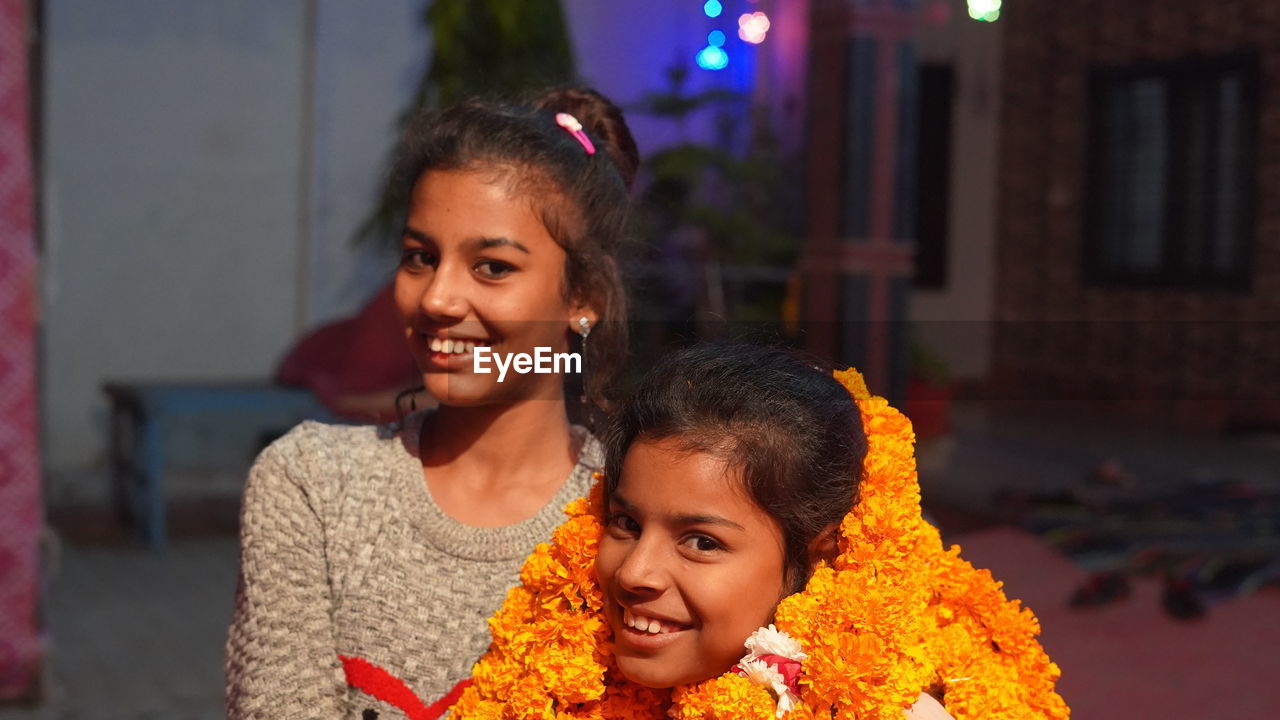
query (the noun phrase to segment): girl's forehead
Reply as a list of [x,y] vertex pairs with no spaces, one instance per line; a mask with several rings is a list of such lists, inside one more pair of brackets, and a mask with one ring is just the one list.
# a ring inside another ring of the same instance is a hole
[[542,214],[529,198],[512,194],[503,182],[492,182],[490,177],[483,173],[464,171],[437,171],[427,172],[415,185],[408,212],[408,225],[416,230],[433,235],[444,229],[454,232],[486,234],[492,229],[514,227],[527,234],[551,235],[545,226]]
[[409,210],[411,216],[425,205],[432,205],[440,201],[454,189],[465,195],[482,195],[488,203],[505,205],[518,210],[537,220],[551,238],[561,237],[567,229],[580,225],[581,219],[573,204],[554,182],[542,172],[536,169],[507,164],[474,164],[452,169],[432,169],[425,171],[415,184],[411,195]]
[[508,175],[498,168],[485,166],[469,167],[441,169],[429,169],[422,174],[414,185],[411,202],[418,203],[425,201],[432,201],[455,189],[464,189],[469,192],[474,192],[480,188],[488,199],[515,202],[519,200]]
[[719,453],[695,448],[677,438],[651,439],[641,437],[630,446],[623,463],[621,475],[611,494],[619,502],[671,506],[692,506],[700,504],[743,506],[744,502],[755,506],[745,489],[739,469]]
[[538,204],[560,201],[565,193],[547,170],[532,165],[515,163],[500,159],[482,159],[453,168],[435,168],[424,171],[418,182],[435,173],[459,176],[468,176],[502,191],[510,200]]
[[783,540],[782,528],[776,519],[759,505],[747,490],[738,468],[717,453],[689,449],[673,439],[662,441],[636,441],[627,454],[619,481],[608,500],[609,512],[628,512],[644,526],[666,528],[666,532],[677,534],[694,527],[734,541],[740,549],[751,547],[781,547]]

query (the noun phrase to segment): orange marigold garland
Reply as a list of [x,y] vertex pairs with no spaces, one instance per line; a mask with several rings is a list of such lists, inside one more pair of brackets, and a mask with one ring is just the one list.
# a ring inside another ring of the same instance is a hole
[[[806,654],[798,703],[787,715],[788,720],[898,720],[924,689],[942,689],[944,706],[955,718],[1066,719],[1070,712],[1053,686],[1060,673],[1035,639],[1040,627],[1031,611],[1006,598],[998,581],[960,558],[958,547],[944,548],[938,532],[921,517],[912,426],[902,414],[868,392],[861,375],[852,369],[834,373],[859,405],[868,446],[858,504],[842,522],[839,555],[832,565],[817,568],[804,591],[783,599],[776,610],[776,627],[798,641]],[[602,600],[593,569],[603,518],[602,484],[597,482],[590,495],[567,506],[568,521],[526,561],[520,580],[490,623],[494,643],[473,669],[473,682],[452,710],[456,720],[769,720],[775,717],[775,699],[767,690],[732,672],[692,686],[657,691],[628,682],[613,665],[611,633],[601,612]]]

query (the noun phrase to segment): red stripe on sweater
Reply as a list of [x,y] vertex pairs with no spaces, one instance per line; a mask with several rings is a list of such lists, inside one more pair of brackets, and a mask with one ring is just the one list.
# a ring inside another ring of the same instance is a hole
[[456,703],[465,689],[470,686],[472,682],[470,678],[467,678],[457,684],[444,696],[428,707],[424,720],[434,720],[442,715]]
[[338,656],[342,663],[348,685],[401,710],[411,720],[436,720],[456,702],[471,680],[466,679],[454,686],[445,696],[428,706],[401,680],[386,670],[361,658]]

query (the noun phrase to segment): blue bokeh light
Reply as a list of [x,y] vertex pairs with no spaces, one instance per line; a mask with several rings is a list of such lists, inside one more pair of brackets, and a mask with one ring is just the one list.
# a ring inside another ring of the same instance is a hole
[[708,45],[715,48],[723,47],[726,40],[726,34],[720,30],[713,30],[708,34],[707,39]]
[[727,53],[719,47],[709,46],[701,50],[696,57],[696,61],[699,67],[708,70],[720,70],[726,67],[729,59]]
[[712,18],[720,16],[723,10],[723,6],[720,0],[707,0],[703,7],[705,15]]

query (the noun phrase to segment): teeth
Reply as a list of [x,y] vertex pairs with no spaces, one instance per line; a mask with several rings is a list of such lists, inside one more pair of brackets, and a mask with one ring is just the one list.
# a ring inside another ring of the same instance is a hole
[[431,337],[429,340],[429,346],[431,351],[441,353],[462,355],[471,353],[477,344],[473,341],[456,339]]
[[666,627],[658,620],[637,615],[629,610],[624,609],[623,614],[624,623],[635,630],[649,634],[665,634],[673,631],[671,628]]

